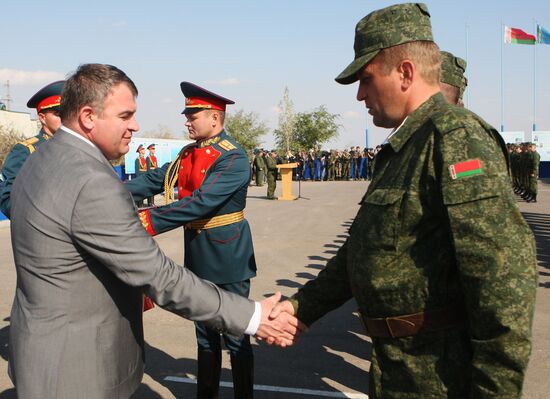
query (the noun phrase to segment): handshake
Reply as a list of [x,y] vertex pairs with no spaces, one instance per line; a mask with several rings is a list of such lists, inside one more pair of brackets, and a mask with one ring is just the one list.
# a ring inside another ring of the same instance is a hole
[[258,340],[263,340],[270,345],[275,345],[283,348],[293,345],[301,333],[307,331],[307,326],[300,321],[294,316],[295,312],[293,305],[287,300],[281,301],[281,293],[278,292],[260,302],[262,311],[261,320],[255,336]]

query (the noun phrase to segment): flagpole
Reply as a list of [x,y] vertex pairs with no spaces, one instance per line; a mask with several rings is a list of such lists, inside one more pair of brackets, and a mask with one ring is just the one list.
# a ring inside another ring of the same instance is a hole
[[[533,75],[533,123],[532,132],[536,131],[536,87],[537,89],[536,82],[536,64],[537,58],[536,54],[537,54],[536,50],[537,46],[537,42],[536,39],[534,45],[533,43],[534,48]],[[535,30],[535,34],[536,34],[537,24],[536,20],[534,19]]]
[[504,25],[501,21],[500,34],[501,45],[500,60],[500,70],[501,80],[500,84],[501,98],[501,118],[500,131],[504,133],[504,120],[503,122],[504,114],[504,97],[503,93],[504,89],[503,84],[503,62],[504,28],[505,30]]
[[[466,52],[465,57],[466,55],[466,63],[468,66],[469,62],[468,52],[469,42],[469,28],[467,22],[465,25]],[[469,105],[470,101],[469,102],[470,96],[470,90],[467,90],[466,99],[466,108],[470,109]],[[465,73],[468,80],[469,80],[469,69],[471,68],[466,68],[466,69]]]

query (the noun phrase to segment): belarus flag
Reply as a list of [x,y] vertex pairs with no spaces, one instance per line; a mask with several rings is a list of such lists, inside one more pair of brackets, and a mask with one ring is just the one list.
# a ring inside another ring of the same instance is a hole
[[519,44],[523,44],[534,45],[536,40],[535,36],[527,33],[520,29],[505,26],[504,39],[504,43]]

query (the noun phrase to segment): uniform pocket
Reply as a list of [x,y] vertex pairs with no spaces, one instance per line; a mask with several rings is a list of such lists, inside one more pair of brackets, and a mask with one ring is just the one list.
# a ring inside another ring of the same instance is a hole
[[205,230],[207,237],[209,241],[218,244],[228,244],[240,237],[241,233],[240,226],[236,223],[232,223],[234,224],[214,228]]
[[366,196],[351,229],[351,233],[353,237],[353,250],[363,250],[368,249],[372,251],[396,251],[400,223],[400,210],[405,190],[394,188],[381,188],[373,191]]

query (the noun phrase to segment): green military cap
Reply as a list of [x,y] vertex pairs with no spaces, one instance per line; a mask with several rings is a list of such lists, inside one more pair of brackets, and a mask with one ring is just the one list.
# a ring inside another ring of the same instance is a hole
[[460,96],[461,98],[467,86],[467,79],[464,75],[467,64],[465,60],[450,53],[445,51],[441,51],[441,72],[440,81],[447,84],[460,88]]
[[358,22],[355,31],[355,40],[354,44],[355,58],[335,80],[341,84],[350,84],[358,80],[356,74],[383,49],[405,43],[416,41],[433,41],[430,17],[427,6],[422,3],[406,3],[391,6],[372,12]]

